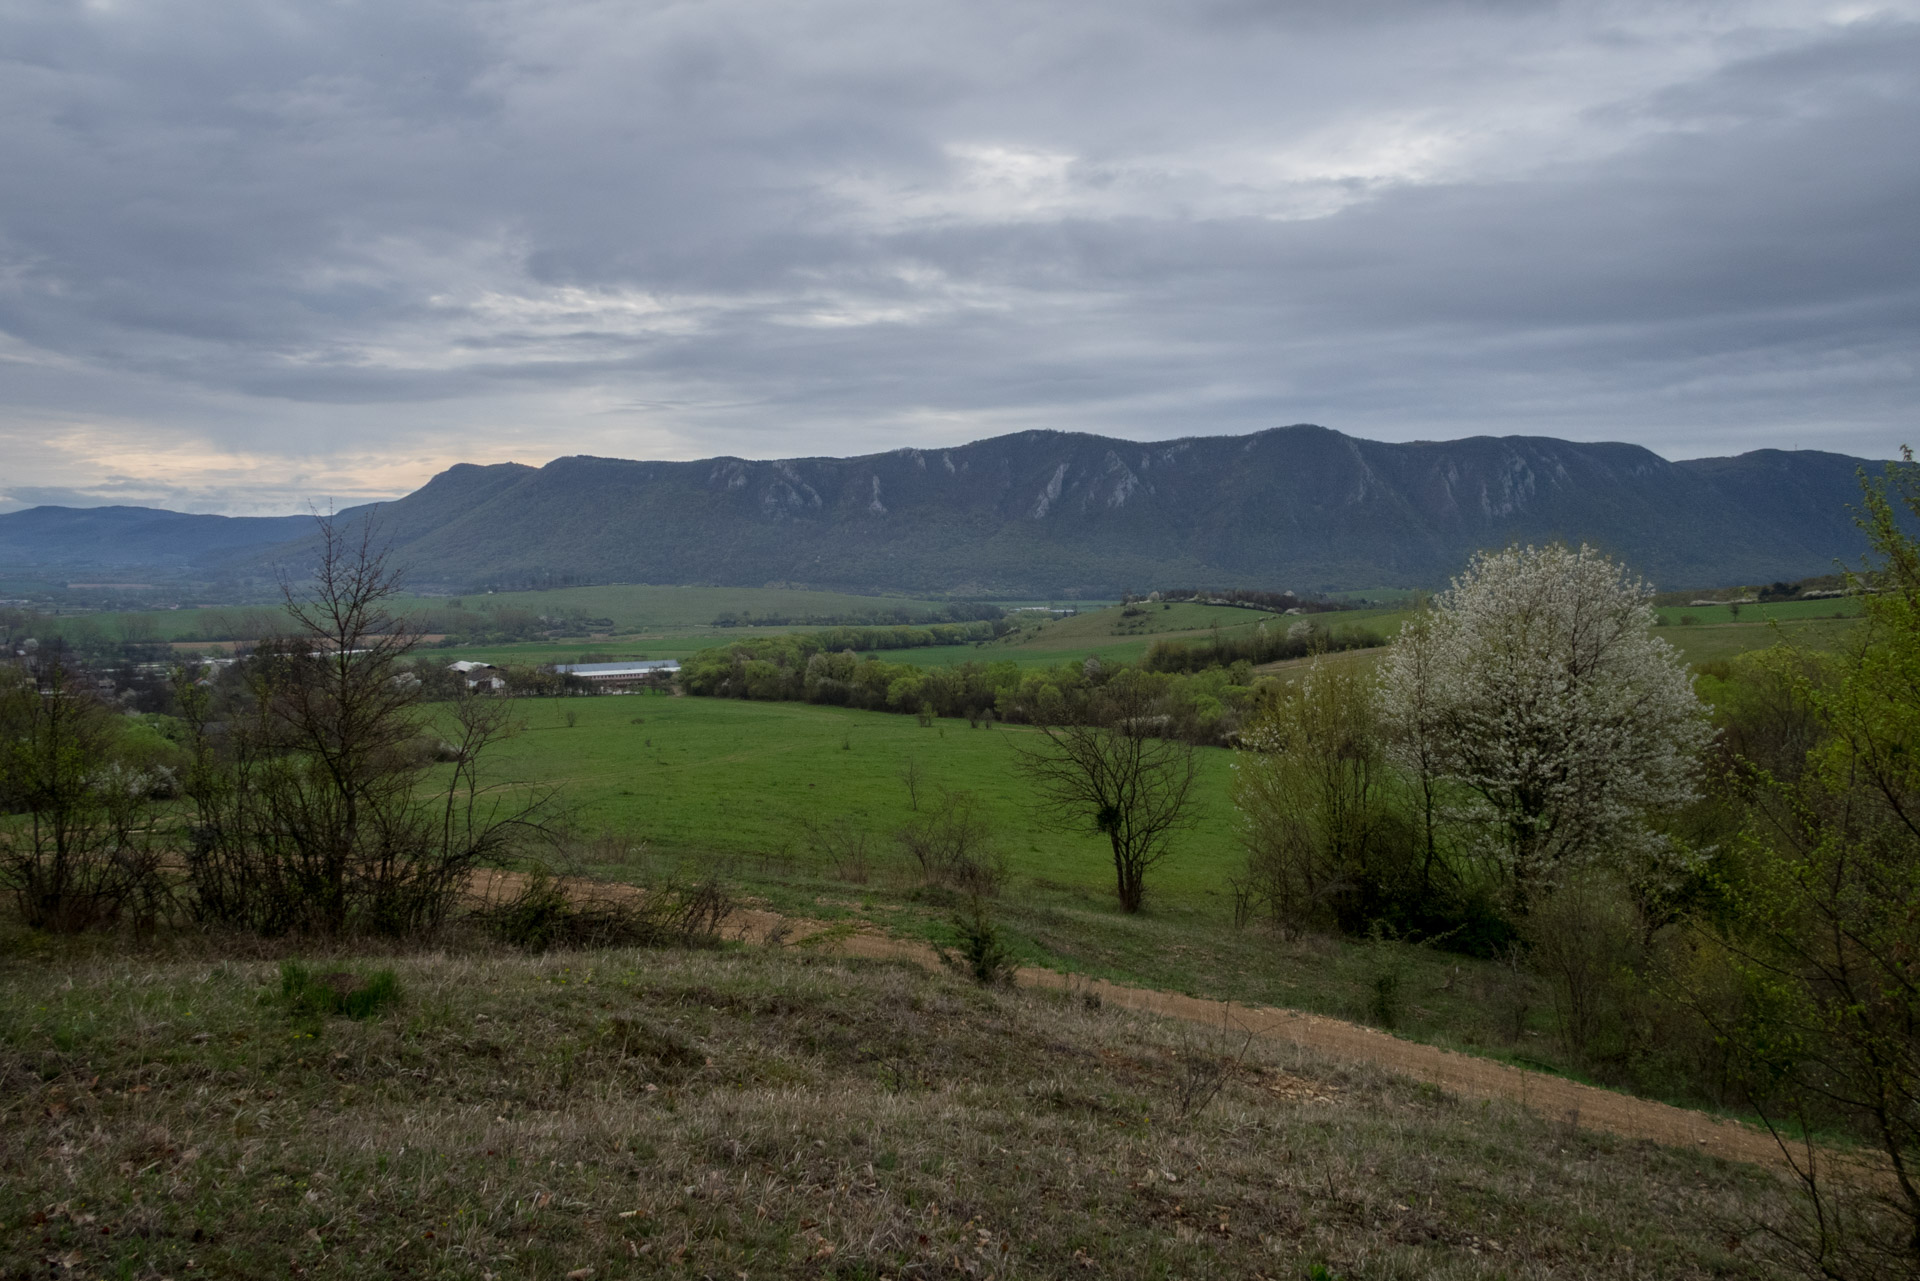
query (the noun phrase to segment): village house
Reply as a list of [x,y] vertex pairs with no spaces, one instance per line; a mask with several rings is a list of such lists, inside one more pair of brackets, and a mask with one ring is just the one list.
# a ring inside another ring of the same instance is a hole
[[449,664],[449,669],[462,675],[468,690],[481,689],[496,692],[506,689],[506,682],[493,664],[463,660]]

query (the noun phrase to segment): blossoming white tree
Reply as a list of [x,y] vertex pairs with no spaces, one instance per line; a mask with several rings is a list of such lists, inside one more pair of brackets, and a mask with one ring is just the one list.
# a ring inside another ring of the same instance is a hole
[[1426,616],[1405,627],[1381,667],[1380,712],[1395,761],[1424,780],[1441,780],[1462,802],[1452,816],[1467,820],[1504,874],[1519,907],[1563,870],[1609,860],[1638,875],[1670,864],[1675,854],[1646,821],[1650,812],[1694,798],[1699,757],[1712,735],[1706,712],[1676,651],[1651,632],[1650,587],[1593,549],[1552,546],[1479,554]]

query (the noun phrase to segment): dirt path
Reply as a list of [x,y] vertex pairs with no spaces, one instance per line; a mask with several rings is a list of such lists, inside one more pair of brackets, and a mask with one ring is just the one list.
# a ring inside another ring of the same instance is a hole
[[[1367,1062],[1465,1098],[1507,1101],[1573,1126],[1695,1150],[1731,1160],[1777,1167],[1783,1157],[1772,1136],[1755,1127],[1478,1057],[1402,1039],[1364,1025],[1298,1011],[1193,997],[1023,966],[1015,974],[1019,986],[1096,993],[1104,1003],[1211,1026],[1236,1029],[1306,1047],[1332,1057]],[[932,969],[941,966],[937,953],[925,942],[891,937],[864,923],[833,923],[744,908],[731,916],[723,932],[731,939],[753,943],[779,942],[787,946],[861,958],[911,961]],[[486,893],[511,893],[518,879],[512,873],[493,873]],[[597,884],[596,892],[637,893],[631,887]]]
[[[1751,1126],[1478,1057],[1405,1040],[1367,1026],[1303,1012],[1207,999],[1095,980],[1041,968],[1021,967],[1015,976],[1019,986],[1091,992],[1110,1004],[1211,1026],[1239,1029],[1306,1047],[1333,1057],[1369,1062],[1468,1099],[1501,1099],[1578,1127],[1697,1150],[1733,1160],[1768,1165],[1780,1164],[1782,1155],[1771,1135]],[[934,969],[940,964],[932,946],[863,929],[853,932],[821,922],[785,918],[771,912],[739,912],[728,933],[747,942],[781,935],[788,946],[817,946],[841,955],[913,961]]]

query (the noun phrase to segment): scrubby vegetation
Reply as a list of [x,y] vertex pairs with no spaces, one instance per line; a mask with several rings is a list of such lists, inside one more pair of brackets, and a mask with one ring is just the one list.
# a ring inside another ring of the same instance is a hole
[[[549,798],[482,782],[480,758],[513,728],[504,703],[462,696],[431,737],[422,708],[423,682],[402,662],[418,638],[386,609],[398,579],[372,544],[324,523],[322,561],[308,590],[288,589],[283,635],[269,639],[219,687],[177,670],[169,761],[144,770],[99,690],[86,688],[61,652],[39,653],[7,670],[0,691],[0,802],[24,820],[0,824],[0,887],[11,891],[26,924],[66,932],[111,925],[129,913],[146,926],[168,916],[264,935],[423,934],[446,919],[478,864],[505,856],[515,835],[538,825]],[[162,809],[159,802],[177,794],[184,802]]]

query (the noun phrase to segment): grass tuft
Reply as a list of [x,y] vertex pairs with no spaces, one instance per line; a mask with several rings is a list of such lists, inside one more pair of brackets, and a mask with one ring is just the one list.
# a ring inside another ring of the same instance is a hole
[[400,985],[393,969],[381,969],[365,974],[343,969],[316,974],[300,962],[289,960],[281,964],[279,998],[292,1015],[307,1017],[342,1016],[352,1019],[366,1019],[400,998]]
[[535,866],[511,895],[474,913],[482,929],[507,944],[533,952],[616,946],[716,946],[722,926],[735,909],[732,897],[718,877],[711,875],[693,880],[670,877],[658,878],[644,888],[563,880],[544,866]]

